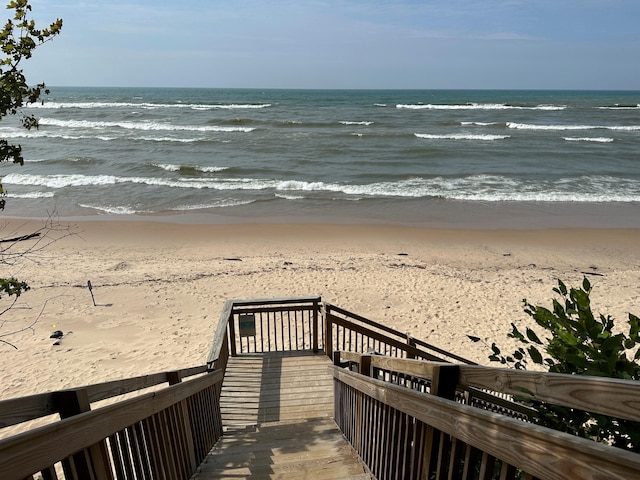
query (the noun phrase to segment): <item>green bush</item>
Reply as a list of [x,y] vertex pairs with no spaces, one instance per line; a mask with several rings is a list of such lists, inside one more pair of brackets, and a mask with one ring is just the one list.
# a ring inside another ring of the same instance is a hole
[[[630,380],[640,380],[640,348],[640,319],[629,312],[628,321],[628,333],[615,333],[613,317],[600,314],[596,317],[592,312],[590,299],[591,283],[584,277],[581,287],[568,289],[562,281],[558,280],[558,286],[552,290],[560,296],[560,300],[554,299],[551,311],[543,306],[535,306],[523,299],[524,310],[546,334],[540,336],[528,326],[523,335],[514,323],[508,337],[515,339],[521,344],[514,352],[505,356],[494,342],[491,346],[492,353],[488,359],[513,368],[525,370],[532,364],[541,366],[550,372],[577,375],[602,376]],[[580,436],[610,443],[616,446],[640,452],[640,424],[564,407],[528,400],[538,413],[534,421],[542,425]],[[478,337],[470,337],[474,341],[480,341]]]

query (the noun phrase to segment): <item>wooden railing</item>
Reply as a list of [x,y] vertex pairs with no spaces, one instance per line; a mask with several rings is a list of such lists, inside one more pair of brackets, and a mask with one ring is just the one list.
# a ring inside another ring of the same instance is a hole
[[[342,431],[377,479],[416,478],[545,479],[625,479],[640,478],[640,455],[628,451],[556,431],[523,421],[526,409],[513,415],[486,410],[486,404],[495,405],[494,397],[484,397],[480,403],[471,401],[476,392],[489,390],[507,395],[516,395],[627,420],[640,421],[640,384],[636,382],[604,378],[528,372],[476,366],[336,352],[332,369],[335,381],[335,419]],[[391,372],[410,380],[423,379],[428,388],[419,392],[408,384],[389,382]],[[357,364],[358,373],[343,367]],[[466,405],[459,401],[466,397]]]
[[[60,420],[0,441],[0,479],[24,479],[38,473],[44,479],[176,478],[188,478],[222,434],[218,399],[223,375],[221,371],[209,372],[206,366],[193,368],[20,398],[0,401],[0,425],[7,426],[53,414],[59,414]],[[90,403],[158,385],[166,382],[169,386],[92,410]],[[183,382],[182,378],[195,377]]]
[[366,353],[374,352],[381,355],[403,358],[420,358],[428,360],[454,362],[473,364],[473,362],[391,328],[341,308],[325,303],[325,352],[331,359],[334,350]]
[[215,338],[208,360],[209,365],[215,356],[214,352],[224,340],[221,326],[226,326],[226,337],[229,344],[229,355],[234,356],[238,354],[312,350],[316,352],[324,348],[324,329],[320,309],[321,301],[320,297],[296,297],[292,298],[245,300],[231,300],[226,302],[223,308],[217,333],[221,335]]
[[[586,478],[619,479],[640,478],[640,455],[531,424],[532,408],[512,399],[527,398],[633,421],[640,421],[640,386],[637,382],[496,369],[475,365],[461,357],[340,308],[322,303],[319,296],[281,299],[229,301],[225,303],[205,366],[139,377],[0,402],[0,428],[58,414],[60,420],[0,441],[0,479],[23,479],[39,473],[42,479],[123,479],[188,478],[222,433],[219,398],[228,360],[234,355],[308,351],[322,352],[334,359],[335,421],[377,479],[413,478],[544,479]],[[110,398],[118,403],[100,407],[95,403]]]

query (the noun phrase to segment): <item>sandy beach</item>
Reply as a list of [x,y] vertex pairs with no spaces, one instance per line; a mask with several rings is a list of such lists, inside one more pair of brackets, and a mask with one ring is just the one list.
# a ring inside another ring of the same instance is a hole
[[[156,221],[89,221],[61,223],[76,231],[12,266],[5,266],[3,276],[13,275],[28,282],[31,288],[9,312],[2,314],[2,332],[37,321],[31,328],[7,338],[17,349],[0,344],[3,377],[0,399],[131,376],[203,364],[225,299],[320,295],[323,300],[382,323],[477,362],[487,364],[488,349],[467,340],[467,333],[505,345],[511,321],[524,326],[529,318],[522,312],[522,299],[549,306],[558,277],[570,285],[578,285],[586,274],[592,283],[594,311],[613,315],[622,327],[629,311],[640,315],[640,229],[467,230],[374,225],[287,224],[237,224],[215,225],[164,223]],[[6,238],[42,227],[42,222],[4,219],[2,236]],[[54,329],[66,333],[58,346],[49,338]],[[95,307],[86,282],[92,282]]]

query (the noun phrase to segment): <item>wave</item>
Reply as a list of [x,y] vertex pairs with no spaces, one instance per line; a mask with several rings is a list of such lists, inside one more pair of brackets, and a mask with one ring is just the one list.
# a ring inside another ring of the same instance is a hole
[[420,103],[416,104],[397,104],[395,108],[402,109],[408,109],[419,110],[423,109],[438,110],[508,110],[512,109],[521,110],[543,110],[547,111],[562,110],[566,109],[566,106],[547,105],[527,106],[520,106],[508,104],[494,104],[490,103],[486,104],[475,103],[459,104],[425,104]]
[[46,102],[40,103],[29,104],[28,108],[47,109],[67,109],[71,108],[84,109],[124,108],[139,108],[148,110],[176,108],[198,110],[207,110],[224,109],[228,110],[247,109],[259,109],[271,107],[271,103],[241,104],[189,104],[175,103],[169,104],[134,102]]
[[188,143],[207,142],[210,138],[202,137],[183,138],[164,136],[135,136],[127,137],[89,134],[81,135],[71,135],[49,130],[32,130],[30,131],[15,129],[13,130],[6,130],[2,133],[4,138],[11,138],[40,139],[44,138],[74,141],[89,140],[99,140],[108,142],[125,139],[135,141],[160,142]]
[[507,127],[512,129],[533,130],[589,130],[600,129],[618,131],[640,131],[640,125],[550,125],[528,124],[509,122],[506,123]]
[[144,212],[127,207],[123,206],[111,206],[99,205],[83,204],[79,204],[80,207],[95,210],[106,214],[115,215],[132,215],[138,213],[154,213],[149,211]]
[[228,169],[230,167],[206,166],[192,165],[170,164],[160,164],[152,163],[151,166],[159,168],[167,171],[174,172],[187,172],[191,171],[195,172],[212,173],[223,171]]
[[640,109],[640,104],[615,104],[615,105],[596,107],[599,109],[603,109],[607,110],[611,109],[615,110],[636,109]]
[[97,129],[114,128],[120,128],[130,130],[159,131],[185,131],[208,132],[242,132],[247,133],[256,129],[249,127],[210,126],[184,125],[178,125],[153,122],[113,122],[97,121],[75,120],[62,120],[47,118],[43,118],[38,122],[42,125],[70,128]]
[[104,175],[89,176],[79,175],[49,175],[9,174],[2,181],[6,184],[41,186],[54,189],[88,186],[109,186],[117,184],[130,183],[161,187],[195,189],[209,189],[221,191],[273,191],[274,195],[284,199],[299,200],[301,195],[307,192],[314,192],[314,197],[324,194],[341,194],[346,196],[345,200],[366,198],[387,197],[439,198],[454,200],[495,202],[502,201],[539,202],[640,202],[640,180],[624,179],[607,176],[586,176],[534,182],[529,180],[497,175],[473,175],[451,178],[447,177],[415,178],[394,181],[359,184],[330,183],[319,181],[289,180],[247,178],[232,179],[216,178],[173,179],[148,177],[124,177]]
[[510,135],[498,135],[486,134],[482,135],[472,134],[427,134],[413,133],[418,138],[426,139],[430,139],[465,140],[470,140],[489,141],[500,140],[510,138]]
[[9,192],[5,195],[9,198],[20,199],[33,199],[50,198],[54,197],[54,192],[47,191],[43,192],[38,192],[18,193],[18,194]]
[[464,126],[491,126],[499,124],[496,122],[486,122],[466,121],[462,121],[464,122],[459,122],[459,125]]
[[581,142],[587,142],[606,143],[610,143],[614,141],[614,139],[609,137],[564,137],[562,138],[566,141]]
[[340,121],[341,124],[346,125],[354,125],[369,126],[375,123],[372,121]]

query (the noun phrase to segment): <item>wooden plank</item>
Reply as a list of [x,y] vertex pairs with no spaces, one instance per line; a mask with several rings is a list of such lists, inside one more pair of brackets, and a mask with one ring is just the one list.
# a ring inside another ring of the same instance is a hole
[[[224,304],[216,330],[207,359],[207,364],[213,364],[219,357],[222,350],[223,343],[227,341],[227,326],[231,318],[231,313],[233,305],[233,301],[229,300]],[[230,343],[235,344],[235,338],[232,338]]]
[[235,307],[273,305],[283,304],[282,305],[301,303],[308,303],[321,302],[321,296],[302,296],[300,297],[282,297],[259,299],[241,299],[229,300],[228,302],[232,303]]
[[[54,400],[55,392],[48,392],[40,394],[0,401],[0,429],[9,426],[58,413]],[[168,381],[166,372],[159,373],[77,387],[76,390],[81,389],[86,390],[91,403],[162,384]],[[182,378],[200,374],[207,372],[207,365],[185,368],[178,371]]]
[[[441,361],[441,359],[429,353],[407,344],[402,340],[390,338],[382,333],[375,331],[360,325],[354,324],[349,321],[328,313],[327,318],[331,318],[331,323],[347,330],[357,332],[367,336],[374,340],[379,341],[391,347],[417,357],[421,357],[430,360]],[[346,350],[344,343],[344,334],[342,350]]]
[[[636,381],[577,375],[569,375],[541,372],[534,372],[476,366],[460,366],[460,378],[459,383],[471,386],[542,401],[614,417],[640,422],[640,382]],[[527,391],[533,394],[528,396]]]
[[262,424],[249,431],[240,431],[224,436],[201,465],[193,478],[198,479],[243,478],[312,478],[316,479],[357,478],[365,472],[365,468],[331,419],[310,419]]
[[[29,432],[0,441],[0,449],[4,453],[0,459],[0,478],[21,478],[47,467],[75,452],[82,450],[88,445],[92,445],[125,428],[192,395],[206,387],[222,381],[222,372],[214,372],[204,376],[166,388],[160,391],[146,394],[95,410],[83,413],[50,425],[44,426]],[[51,442],[51,438],[55,438],[57,442]]]
[[636,477],[640,471],[640,455],[592,441],[523,422],[498,414],[481,410],[430,395],[420,393],[355,374],[332,366],[333,374],[337,380],[404,412],[496,457],[541,479],[558,480],[569,478],[593,479],[600,478],[623,480]]

